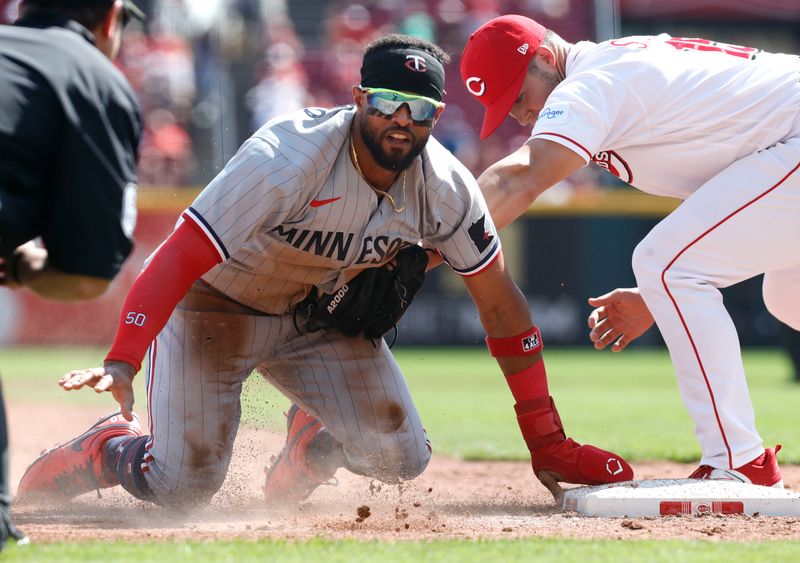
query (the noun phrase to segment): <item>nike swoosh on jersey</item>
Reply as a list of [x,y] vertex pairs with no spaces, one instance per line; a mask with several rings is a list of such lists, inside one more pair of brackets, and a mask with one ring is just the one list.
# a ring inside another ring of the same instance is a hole
[[341,197],[334,197],[336,198],[324,199],[315,199],[311,201],[310,205],[312,208],[316,208],[322,206],[335,202],[341,199]]

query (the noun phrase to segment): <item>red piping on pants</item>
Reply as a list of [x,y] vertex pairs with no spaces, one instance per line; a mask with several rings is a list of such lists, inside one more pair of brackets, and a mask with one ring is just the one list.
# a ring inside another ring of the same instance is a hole
[[716,419],[727,451],[729,468],[734,469],[732,461],[732,453],[718,411],[714,395],[703,363],[689,328],[675,299],[669,290],[666,280],[666,275],[669,269],[673,266],[680,256],[695,244],[718,227],[745,209],[770,193],[800,168],[799,163],[778,182],[767,190],[728,215],[699,236],[685,247],[674,257],[663,271],[661,276],[662,284],[668,296],[672,302],[688,337],[707,387]]

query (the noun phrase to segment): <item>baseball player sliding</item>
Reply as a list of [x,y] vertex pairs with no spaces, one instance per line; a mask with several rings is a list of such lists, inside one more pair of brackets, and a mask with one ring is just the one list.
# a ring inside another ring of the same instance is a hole
[[520,149],[488,168],[478,181],[499,228],[512,221],[545,189],[592,161],[645,192],[684,199],[681,206],[655,227],[636,248],[632,261],[639,289],[618,290],[589,302],[596,307],[589,320],[596,348],[622,349],[656,321],[669,348],[684,403],[693,418],[703,457],[692,478],[734,480],[768,486],[783,486],[774,448],[765,449],[756,429],[734,324],[724,307],[718,290],[764,272],[763,294],[768,308],[780,321],[800,330],[800,256],[797,251],[800,241],[800,57],[768,53],[752,48],[664,35],[621,38],[597,44],[588,41],[570,44],[529,18],[511,15],[489,21],[472,35],[464,50],[461,71],[465,86],[486,108],[481,137],[486,137],[510,114],[523,126],[534,125],[530,138]]
[[[268,502],[298,502],[331,477],[339,467],[389,483],[412,479],[426,469],[431,447],[400,370],[383,339],[348,335],[336,328],[309,329],[306,305],[332,314],[344,303],[360,273],[379,268],[403,270],[405,253],[420,244],[441,254],[462,277],[479,310],[489,346],[509,384],[523,437],[531,450],[534,472],[557,495],[559,481],[593,484],[631,479],[633,470],[619,456],[567,439],[547,388],[540,333],[532,323],[525,300],[507,272],[497,233],[474,177],[430,135],[441,114],[446,54],[432,43],[395,34],[377,40],[365,48],[360,85],[352,89],[354,105],[327,109],[312,108],[270,121],[250,138],[183,215],[173,234],[155,252],[135,282],[123,306],[116,338],[103,367],[71,372],[59,382],[66,391],[88,386],[112,393],[122,408],[73,440],[44,454],[29,467],[19,486],[19,495],[51,494],[65,497],[119,484],[136,497],[174,508],[207,502],[223,483],[239,421],[241,385],[254,368],[290,399],[286,445],[269,468],[264,489]],[[150,420],[149,435],[144,435],[133,412],[132,382],[147,348],[146,381]],[[319,294],[328,296],[327,307],[317,308]]]

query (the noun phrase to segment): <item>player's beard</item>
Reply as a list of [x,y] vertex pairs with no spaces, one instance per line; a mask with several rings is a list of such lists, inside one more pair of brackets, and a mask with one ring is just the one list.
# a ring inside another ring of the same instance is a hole
[[[425,147],[430,133],[420,139],[407,128],[395,127],[387,130],[377,131],[369,127],[366,119],[361,119],[359,127],[362,139],[376,163],[381,167],[387,170],[398,172],[407,169]],[[381,140],[394,131],[402,131],[408,133],[412,139],[409,151],[405,154],[398,149],[387,151],[382,147]]]

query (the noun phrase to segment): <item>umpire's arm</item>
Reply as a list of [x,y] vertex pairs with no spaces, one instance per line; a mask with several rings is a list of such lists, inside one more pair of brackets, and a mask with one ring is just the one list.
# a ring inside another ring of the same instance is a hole
[[47,250],[38,246],[32,241],[17,248],[9,257],[4,259],[0,258],[0,284],[11,289],[26,287],[41,296],[50,299],[64,301],[76,301],[93,299],[103,294],[111,283],[110,279],[94,276],[68,273],[55,268],[49,259]]
[[[528,331],[533,325],[527,303],[523,295],[512,279],[508,270],[501,251],[493,263],[476,275],[463,277],[466,287],[477,307],[482,324],[488,336],[496,338],[509,337]],[[542,354],[521,356],[502,356],[496,358],[501,369],[505,375],[510,375],[524,370],[539,360]]]

